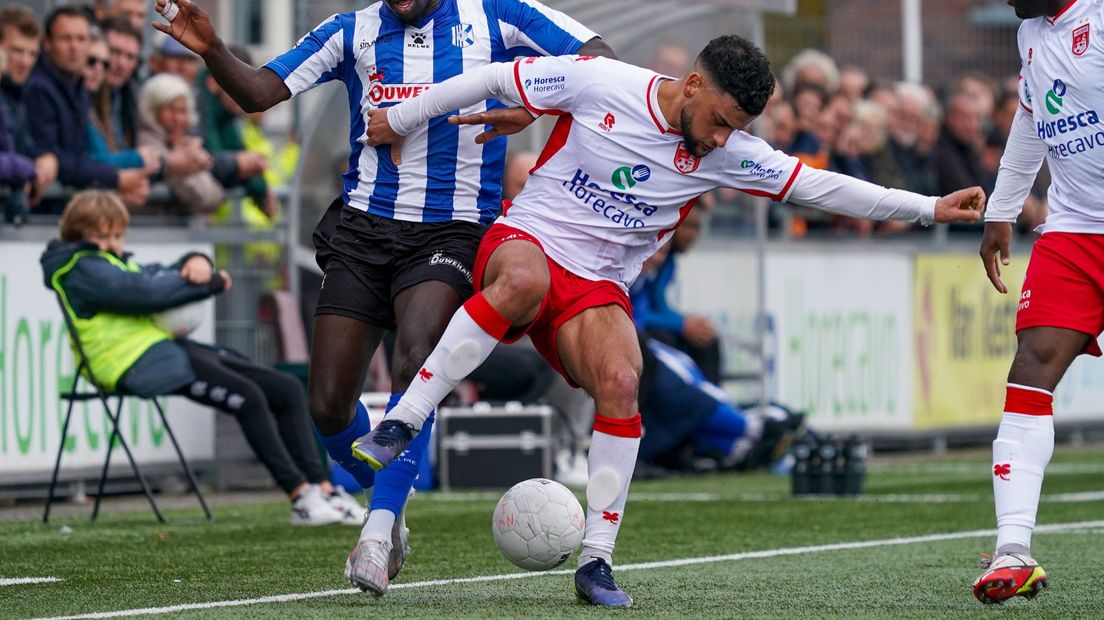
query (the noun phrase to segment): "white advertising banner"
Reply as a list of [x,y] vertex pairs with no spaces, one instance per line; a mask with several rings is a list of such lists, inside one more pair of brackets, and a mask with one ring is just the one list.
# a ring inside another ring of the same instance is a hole
[[[812,427],[823,432],[906,430],[913,429],[912,376],[912,256],[901,252],[843,251],[811,247],[800,249],[790,247],[769,249],[766,267],[766,306],[771,326],[768,341],[773,362],[772,390],[777,401],[807,413]],[[713,318],[726,336],[727,362],[733,361],[731,341],[752,338],[756,305],[757,259],[749,243],[737,248],[697,247],[679,262],[678,287],[672,297],[683,311],[702,313]]]
[[823,431],[911,430],[913,426],[912,371],[912,256],[898,252],[792,252],[767,254],[767,309],[774,319],[777,363],[777,399],[785,404],[808,413],[812,428]]
[[[56,456],[67,405],[57,395],[70,387],[75,369],[64,320],[55,295],[45,287],[39,261],[44,244],[5,242],[0,245],[0,482],[6,474],[19,473],[21,478],[43,471],[48,476]],[[99,400],[75,405],[61,467],[100,466],[111,430]],[[121,430],[139,463],[176,462],[175,454],[153,405],[131,397],[122,411]],[[211,459],[214,455],[214,420],[211,411],[178,397],[160,399],[184,452],[191,459]],[[212,252],[212,248],[186,244],[129,245],[139,263],[173,263],[188,251]],[[214,302],[206,302],[204,322],[191,337],[202,342],[214,342]],[[118,447],[113,454],[112,464],[126,464],[125,456]]]

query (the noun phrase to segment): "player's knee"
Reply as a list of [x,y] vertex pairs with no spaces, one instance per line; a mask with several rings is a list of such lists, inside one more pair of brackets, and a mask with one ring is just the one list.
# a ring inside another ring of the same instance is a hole
[[351,404],[331,393],[324,393],[319,390],[312,389],[309,400],[309,411],[314,424],[323,435],[330,435],[338,433],[348,426],[351,418],[353,404]]
[[[629,415],[636,412],[628,410],[635,407],[638,393],[640,374],[638,370],[630,367],[611,367],[604,370],[600,375],[597,388],[598,394],[598,400],[625,408],[624,414]],[[614,411],[602,412],[607,415],[617,415]]]
[[1058,343],[1044,338],[1025,338],[1019,344],[1015,358],[1014,365],[1024,369],[1039,370],[1045,369],[1059,362],[1059,360],[1067,355]]
[[427,360],[435,348],[433,342],[407,343],[403,351],[396,351],[394,363],[392,369],[392,382],[397,385],[404,385],[410,382],[421,368],[423,363]]
[[511,300],[519,306],[523,306],[528,309],[539,307],[550,285],[550,279],[547,271],[515,268],[504,271],[494,283],[504,298]]

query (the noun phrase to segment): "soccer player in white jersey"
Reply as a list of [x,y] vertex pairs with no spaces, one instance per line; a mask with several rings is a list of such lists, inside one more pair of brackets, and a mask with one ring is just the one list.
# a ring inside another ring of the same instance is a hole
[[[628,606],[632,601],[613,581],[611,565],[616,533],[626,517],[625,503],[642,433],[636,394],[642,361],[626,290],[646,260],[669,237],[701,194],[721,186],[852,216],[924,222],[978,221],[985,196],[980,188],[967,189],[940,199],[890,189],[805,166],[742,130],[763,110],[775,86],[766,56],[752,44],[734,35],[710,41],[687,77],[674,79],[610,59],[581,56],[538,58],[491,65],[467,73],[391,110],[374,112],[368,131],[369,144],[393,143],[431,119],[487,97],[523,103],[531,113],[561,116],[524,190],[482,240],[474,271],[476,294],[454,316],[443,337],[390,417],[357,443],[353,453],[379,470],[398,456],[440,400],[487,357],[499,341],[512,341],[527,332],[545,359],[570,382],[584,388],[597,401],[597,411],[590,448],[585,535],[574,582],[578,597],[597,606]],[[488,120],[476,115],[464,120],[480,125]]]
[[1044,472],[1052,455],[1054,443],[1052,393],[1074,359],[1081,354],[1102,355],[1096,340],[1104,327],[1104,201],[1104,86],[1104,0],[1009,0],[1023,22],[1017,35],[1021,62],[1020,101],[985,222],[980,254],[989,278],[1000,294],[1008,291],[1000,276],[1000,266],[1009,264],[1011,231],[1045,156],[1053,178],[1049,193],[1049,212],[1030,258],[1017,312],[1018,349],[1008,376],[1004,412],[993,448],[993,481],[998,531],[995,554],[983,560],[984,571],[974,584],[974,595],[984,603],[999,603],[1015,596],[1033,597],[1047,585],[1047,577],[1030,552]]
[[[594,33],[576,21],[533,0],[383,0],[354,13],[335,15],[306,36],[291,50],[258,69],[238,61],[216,35],[207,15],[189,0],[178,0],[179,14],[159,0],[155,8],[173,21],[154,24],[202,57],[218,83],[247,111],[262,111],[327,81],[342,80],[349,94],[351,154],[342,197],[335,201],[315,232],[318,261],[326,275],[317,310],[311,356],[310,411],[328,452],[367,489],[374,484],[369,518],[346,565],[346,577],[356,586],[381,596],[401,567],[408,549],[402,513],[421,460],[427,457],[429,424],[395,467],[376,478],[371,468],[351,456],[351,443],[371,429],[366,409],[358,402],[370,360],[387,329],[398,333],[392,367],[392,404],[396,403],[436,343],[456,309],[472,293],[471,274],[480,238],[499,210],[506,143],[500,140],[480,145],[473,140],[481,128],[452,126],[446,120],[424,124],[408,137],[405,163],[396,166],[387,147],[366,148],[364,136],[369,112],[412,98],[464,71],[521,56],[577,53],[612,55],[612,51]],[[490,97],[459,109],[468,114],[489,111],[496,121],[518,129],[533,121],[523,109],[510,110]]]

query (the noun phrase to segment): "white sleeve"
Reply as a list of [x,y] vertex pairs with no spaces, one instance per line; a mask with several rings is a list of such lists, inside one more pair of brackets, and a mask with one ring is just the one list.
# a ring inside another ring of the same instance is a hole
[[901,220],[919,222],[925,226],[934,223],[934,211],[937,198],[924,196],[903,190],[887,188],[840,174],[803,166],[786,200],[791,204],[810,207],[841,215],[872,220]]
[[514,63],[494,63],[467,71],[430,88],[417,97],[387,109],[387,117],[392,129],[400,135],[407,135],[430,120],[488,99],[496,99],[519,106],[521,101],[515,82]]
[[994,191],[989,201],[985,217],[985,222],[1016,222],[1048,150],[1046,145],[1038,136],[1033,125],[1033,118],[1022,108],[1017,111],[1001,161]]

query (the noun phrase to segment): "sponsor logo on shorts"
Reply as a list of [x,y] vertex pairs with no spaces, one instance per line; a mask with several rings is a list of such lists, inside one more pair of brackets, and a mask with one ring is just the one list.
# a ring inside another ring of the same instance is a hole
[[460,272],[466,278],[468,282],[472,282],[472,274],[470,269],[465,266],[463,262],[452,257],[446,256],[443,252],[437,251],[430,258],[429,263],[431,266],[442,265],[448,266],[453,268]]
[[1030,307],[1030,301],[1032,294],[1032,290],[1025,290],[1022,294],[1020,298],[1020,302],[1018,307],[1018,311],[1024,311]]

